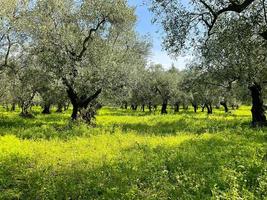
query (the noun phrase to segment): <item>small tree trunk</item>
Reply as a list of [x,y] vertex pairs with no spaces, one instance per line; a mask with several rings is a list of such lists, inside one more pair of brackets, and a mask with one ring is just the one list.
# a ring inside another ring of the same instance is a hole
[[63,105],[60,103],[59,102],[56,112],[58,113],[62,113],[63,111]]
[[50,114],[50,106],[52,105],[48,104],[46,104],[45,103],[44,108],[42,112],[42,114]]
[[195,114],[197,111],[198,107],[197,103],[193,102],[192,101],[192,105],[194,109]]
[[127,109],[128,107],[128,105],[126,101],[124,104],[124,108]]
[[152,103],[150,101],[148,105],[149,112],[152,112]]
[[145,111],[145,105],[143,103],[141,108],[144,113]]
[[212,105],[207,103],[205,105],[206,109],[207,107],[207,112],[208,114],[212,114]]
[[28,110],[30,106],[28,106],[30,105],[25,102],[24,101],[21,105],[21,110],[22,108],[20,115],[20,116],[28,118],[32,118],[33,116],[34,115],[30,114]]
[[180,108],[179,102],[176,102],[174,105],[174,111],[175,113],[179,112]]
[[209,108],[210,112],[209,114],[212,114],[213,112],[212,104],[209,104]]
[[205,108],[205,104],[201,104],[201,108],[202,108],[201,112],[204,112]]
[[168,100],[164,99],[162,105],[161,114],[167,114],[167,108]]
[[252,102],[252,110],[251,108],[252,116],[252,126],[258,126],[267,125],[267,124],[264,107],[262,95],[262,90],[261,86],[257,83],[255,83],[249,88],[251,92]]
[[220,104],[221,105],[224,107],[224,110],[226,114],[229,110],[227,105],[227,101],[221,101]]
[[132,110],[136,111],[138,107],[137,105],[133,104],[132,104],[131,108],[132,106]]
[[16,104],[14,103],[12,103],[11,111],[15,111],[16,109]]

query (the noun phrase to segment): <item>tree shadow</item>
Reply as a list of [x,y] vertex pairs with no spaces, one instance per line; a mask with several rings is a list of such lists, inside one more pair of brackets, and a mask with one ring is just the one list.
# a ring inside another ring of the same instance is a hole
[[206,118],[200,118],[187,116],[173,121],[169,122],[160,121],[155,123],[145,123],[147,122],[142,123],[138,122],[139,123],[116,123],[112,124],[112,127],[121,129],[121,131],[126,133],[129,131],[133,131],[139,134],[144,135],[142,134],[160,135],[164,136],[165,135],[174,135],[186,133],[196,134],[211,133],[216,133],[225,131],[229,133],[241,133],[245,130],[257,131],[266,130],[266,128],[259,128],[257,129],[250,127],[250,122],[245,120],[243,121],[239,121],[235,119],[228,120],[224,120],[223,118],[218,119]]

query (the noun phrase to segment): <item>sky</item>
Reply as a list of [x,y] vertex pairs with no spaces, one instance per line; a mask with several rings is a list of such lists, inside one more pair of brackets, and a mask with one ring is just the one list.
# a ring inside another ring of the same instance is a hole
[[173,62],[176,68],[183,69],[190,58],[190,56],[179,56],[175,59],[171,58],[165,50],[163,50],[162,43],[163,39],[162,38],[162,33],[163,31],[160,26],[152,23],[153,14],[149,11],[147,6],[142,2],[145,0],[128,0],[130,6],[132,6],[136,7],[136,13],[138,20],[137,18],[136,31],[141,35],[150,35],[151,39],[152,39],[153,45],[151,52],[152,54],[149,59],[151,63],[152,62],[156,64],[161,64],[166,68],[170,68]]

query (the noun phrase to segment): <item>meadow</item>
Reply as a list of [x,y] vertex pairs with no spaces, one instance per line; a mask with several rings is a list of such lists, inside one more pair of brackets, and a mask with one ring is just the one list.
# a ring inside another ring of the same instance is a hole
[[96,120],[96,127],[90,127],[84,124],[69,122],[70,111],[61,114],[53,112],[49,115],[40,115],[40,108],[34,108],[35,119],[27,119],[19,117],[19,111],[13,112],[8,112],[1,108],[0,115],[0,199],[69,199],[73,200],[84,199],[147,199],[151,200],[184,199],[267,199],[267,128],[251,128],[249,124],[251,119],[249,107],[244,106],[239,109],[226,114],[222,110],[216,110],[212,116],[202,112],[194,113],[191,109],[177,114],[160,115],[156,113],[126,110],[115,108],[104,108],[100,110]]

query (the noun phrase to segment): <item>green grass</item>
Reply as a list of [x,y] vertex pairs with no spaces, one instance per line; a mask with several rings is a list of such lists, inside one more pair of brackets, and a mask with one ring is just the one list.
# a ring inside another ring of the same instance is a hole
[[0,199],[117,199],[238,199],[267,199],[267,128],[261,128],[254,129],[249,127],[250,119],[250,112],[248,107],[241,107],[240,109],[225,115],[222,110],[215,110],[215,114],[209,116],[205,113],[200,112],[196,114],[190,111],[162,116],[157,113],[146,113],[110,108],[105,108],[100,111],[96,121],[97,125],[94,129],[83,124],[77,125],[69,121],[70,113],[44,115],[38,114],[40,110],[35,108],[35,119],[24,119],[19,117],[17,112],[0,111]]

